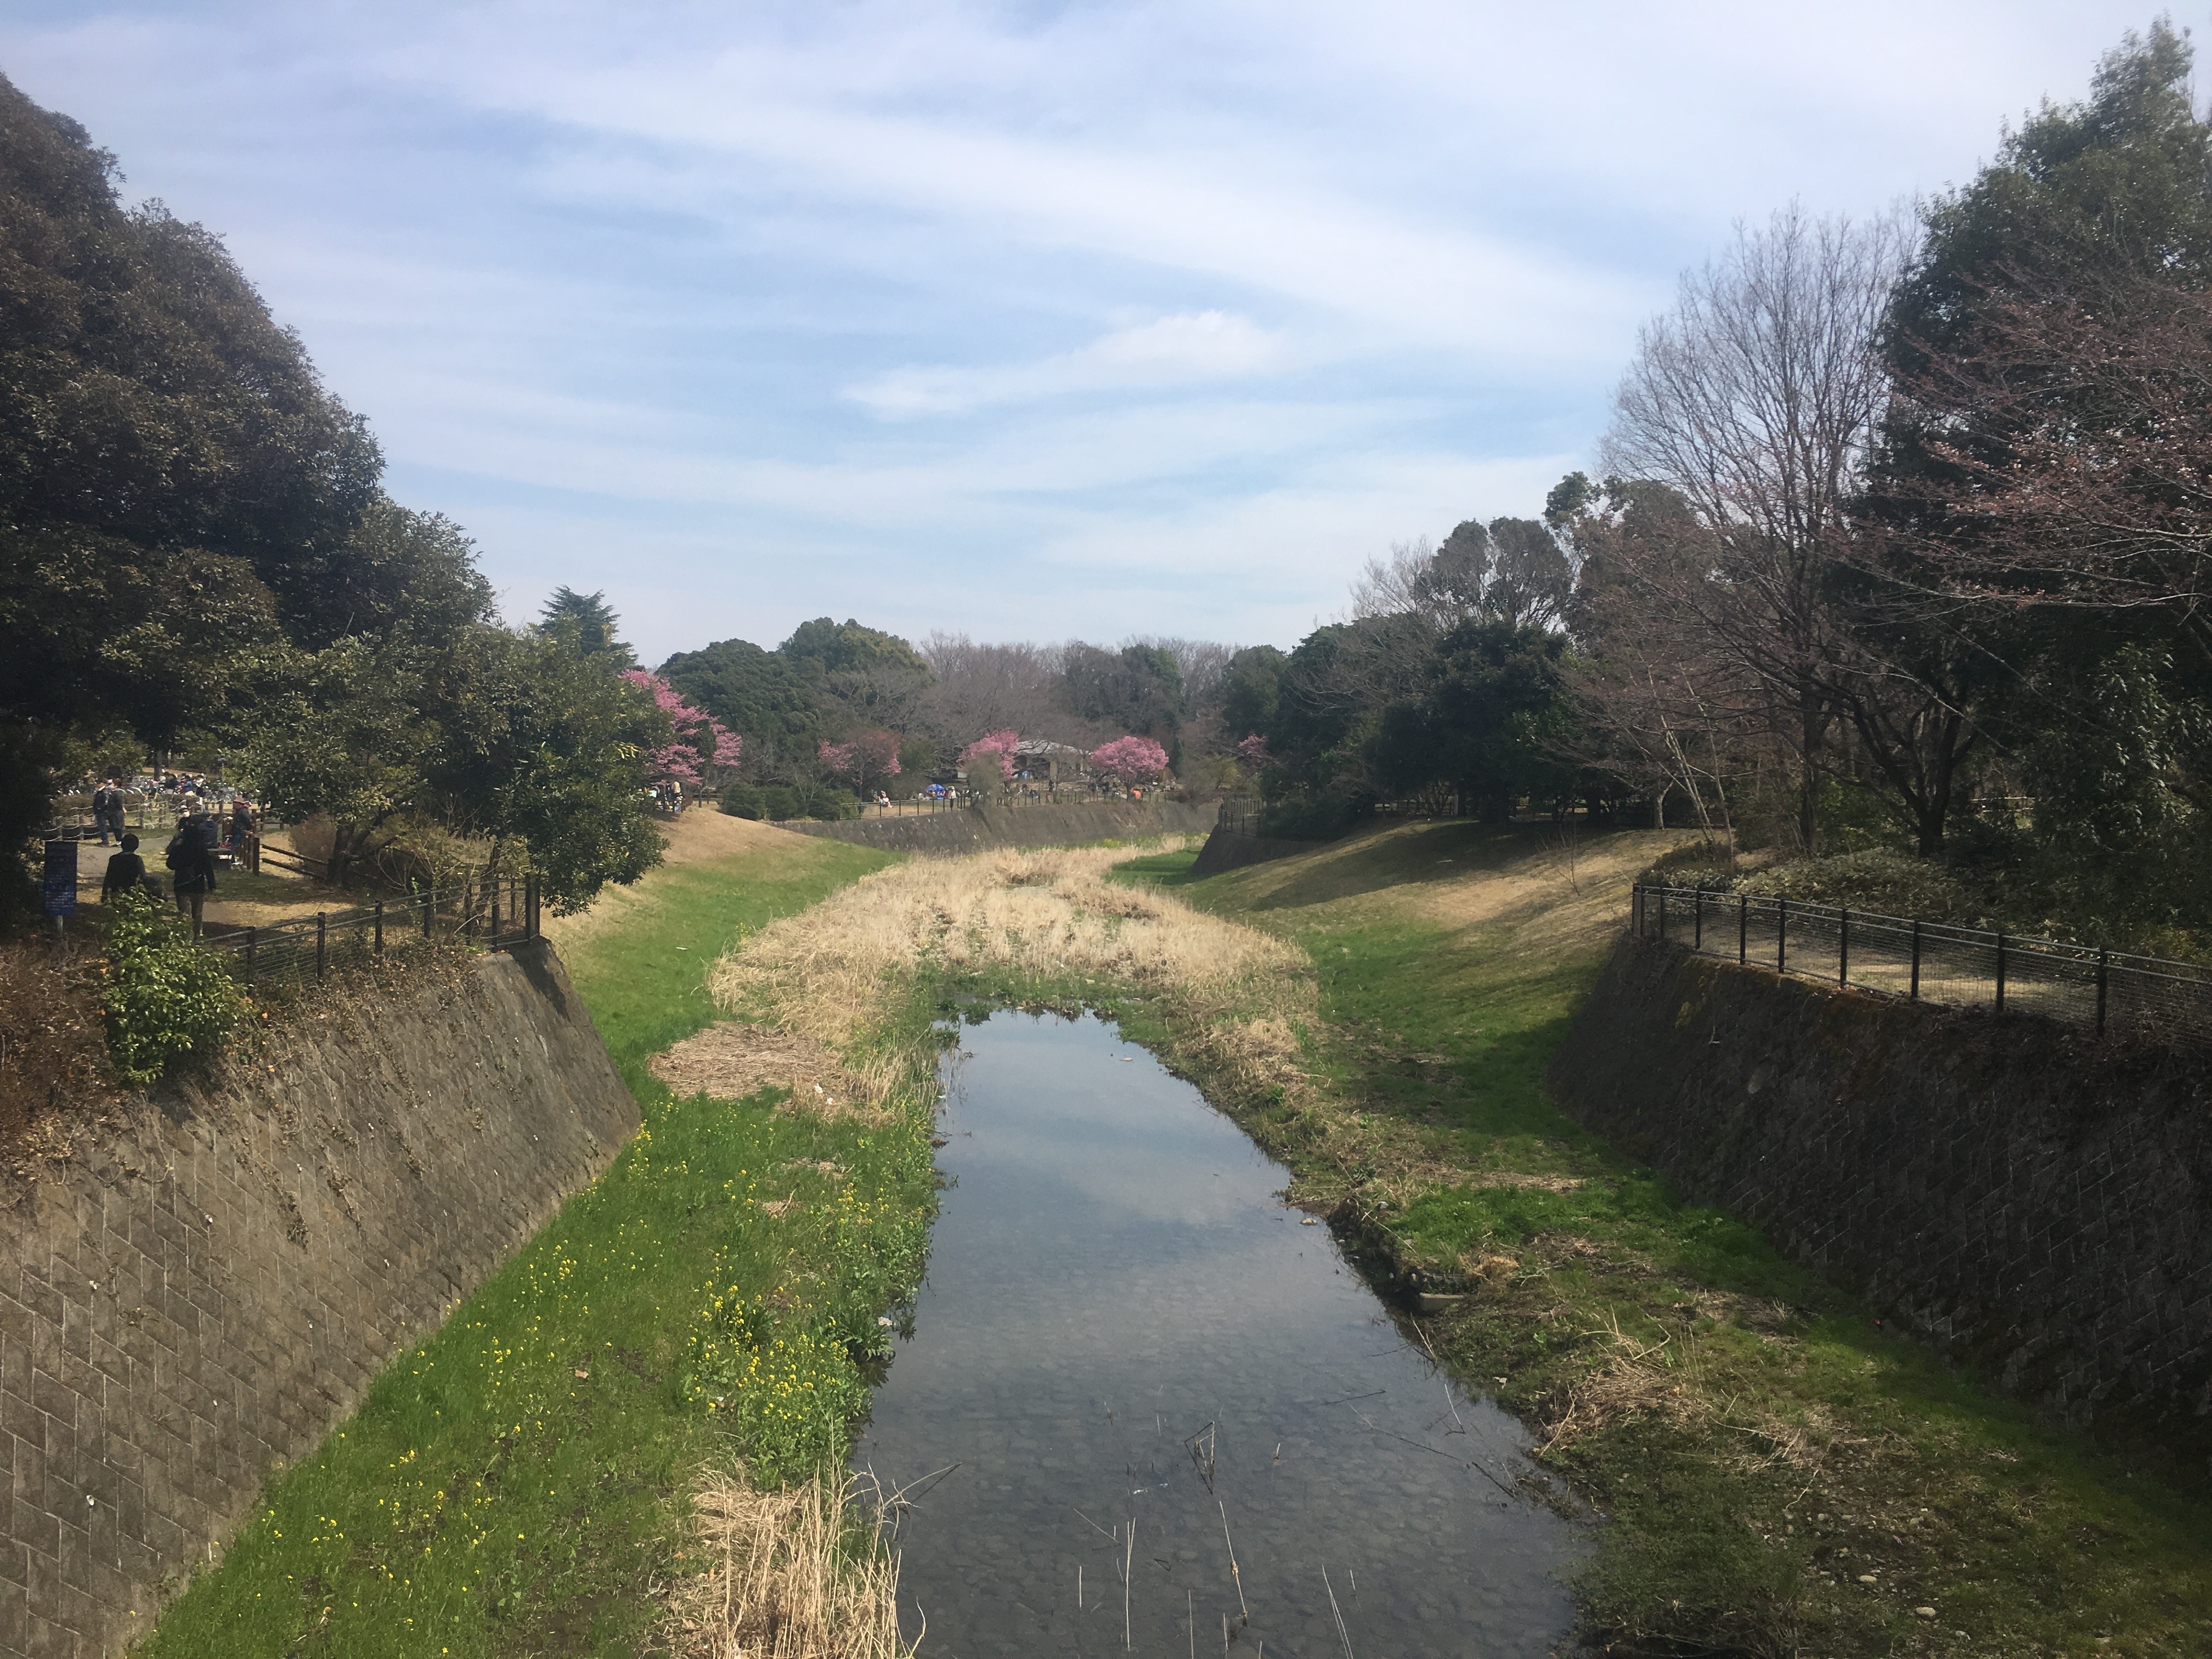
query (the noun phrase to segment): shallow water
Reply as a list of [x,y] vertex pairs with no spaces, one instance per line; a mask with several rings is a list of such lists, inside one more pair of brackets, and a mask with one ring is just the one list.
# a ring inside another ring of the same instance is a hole
[[1572,1607],[1556,1576],[1580,1554],[1572,1527],[1504,1489],[1525,1468],[1526,1437],[1510,1417],[1453,1388],[1398,1331],[1330,1237],[1280,1202],[1287,1175],[1196,1092],[1103,1023],[1002,1012],[961,1033],[964,1054],[949,1064],[939,1165],[951,1176],[910,1339],[901,1343],[853,1462],[912,1498],[900,1523],[902,1623],[910,1638],[927,1621],[925,1656],[1219,1653],[1224,1629],[1239,1656],[1529,1656],[1544,1655],[1569,1629]]

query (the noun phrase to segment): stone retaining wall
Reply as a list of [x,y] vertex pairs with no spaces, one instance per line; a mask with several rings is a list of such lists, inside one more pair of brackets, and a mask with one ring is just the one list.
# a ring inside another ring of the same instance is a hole
[[1559,1048],[1547,1079],[1567,1112],[1687,1192],[1759,1226],[1779,1249],[1863,1297],[1881,1315],[2069,1422],[2166,1450],[2178,1475],[2204,1480],[2212,1449],[2212,1069],[2204,1055],[2118,1047],[2029,1018],[1931,1007],[1737,964],[1624,938]]
[[159,1092],[0,1193],[0,1439],[13,1481],[0,1547],[0,1652],[45,1656],[111,1655],[149,1628],[163,1601],[248,1515],[267,1473],[311,1452],[392,1355],[427,1332],[608,1162],[637,1127],[636,1108],[548,945],[458,967],[450,979],[398,997],[337,994],[234,1058],[204,1085]]

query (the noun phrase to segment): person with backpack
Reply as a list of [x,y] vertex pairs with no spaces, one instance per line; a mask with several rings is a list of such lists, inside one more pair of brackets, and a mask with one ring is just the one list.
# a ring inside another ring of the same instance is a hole
[[173,888],[179,912],[190,915],[195,939],[200,934],[203,924],[202,912],[205,896],[216,889],[213,850],[199,813],[196,811],[185,819],[168,844],[164,862],[175,876]]
[[99,844],[103,847],[109,846],[111,834],[119,837],[123,832],[124,803],[122,793],[112,779],[102,781],[92,795],[92,809],[99,835]]

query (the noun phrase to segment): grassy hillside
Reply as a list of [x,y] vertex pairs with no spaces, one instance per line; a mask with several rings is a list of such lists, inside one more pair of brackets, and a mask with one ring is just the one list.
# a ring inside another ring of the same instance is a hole
[[862,1124],[773,1111],[767,1095],[740,1103],[674,1097],[644,1070],[647,1058],[715,1018],[702,986],[707,969],[733,939],[891,860],[890,855],[701,813],[679,822],[668,866],[550,932],[644,1111],[645,1128],[599,1183],[570,1201],[516,1258],[456,1309],[443,1328],[398,1358],[314,1458],[270,1480],[265,1502],[218,1567],[201,1573],[140,1650],[151,1656],[634,1654],[655,1620],[654,1585],[687,1572],[680,1499],[696,1468],[732,1456],[713,1417],[683,1395],[686,1337],[714,1296],[771,1292],[790,1272],[825,1259],[840,1239],[840,1204],[878,1203],[905,1219],[927,1212],[927,1139],[896,1147]]
[[1328,1121],[1246,1120],[1298,1173],[1293,1193],[1430,1288],[1466,1295],[1419,1323],[1449,1365],[1532,1422],[1542,1460],[1605,1517],[1600,1556],[1581,1587],[1592,1628],[1623,1652],[1868,1655],[2177,1654],[2212,1651],[2212,1512],[2131,1474],[1882,1332],[1867,1312],[1779,1258],[1750,1230],[1679,1197],[1560,1116],[1540,1090],[1541,1072],[1624,918],[1632,874],[1679,837],[1635,832],[1589,841],[1575,858],[1533,831],[1437,824],[1395,827],[1285,860],[1191,882],[1188,855],[1135,860],[1124,874],[1177,885],[1182,898],[1294,939],[1311,954],[1320,975],[1321,1022],[1311,1047],[1334,1103]]

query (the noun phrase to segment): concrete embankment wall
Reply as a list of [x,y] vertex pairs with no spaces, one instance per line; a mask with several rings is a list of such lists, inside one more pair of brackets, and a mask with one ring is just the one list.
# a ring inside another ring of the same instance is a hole
[[12,1502],[0,1534],[0,1653],[76,1656],[112,1654],[149,1627],[164,1596],[245,1519],[268,1472],[310,1453],[394,1352],[426,1333],[611,1158],[637,1127],[636,1108],[550,946],[468,963],[400,994],[337,994],[241,1050],[204,1082],[144,1097],[0,1190],[0,1439],[12,1469]]
[[1105,840],[1207,831],[1215,825],[1218,810],[1210,803],[1101,801],[1016,807],[961,806],[941,811],[872,817],[836,823],[790,822],[779,827],[807,834],[892,850],[927,854],[960,854],[1000,848],[1079,845]]
[[1192,875],[1200,878],[1311,851],[1325,843],[1264,837],[1218,828],[1211,832],[1192,869]]
[[2170,1451],[2179,1471],[2203,1480],[2212,1449],[2212,1057],[2107,1046],[2033,1018],[1930,1008],[1690,954],[1677,945],[1624,939],[1559,1048],[1548,1081],[1568,1113],[1687,1192],[1758,1225],[1781,1250],[1863,1297],[1882,1316],[2078,1426],[2099,1426]]

